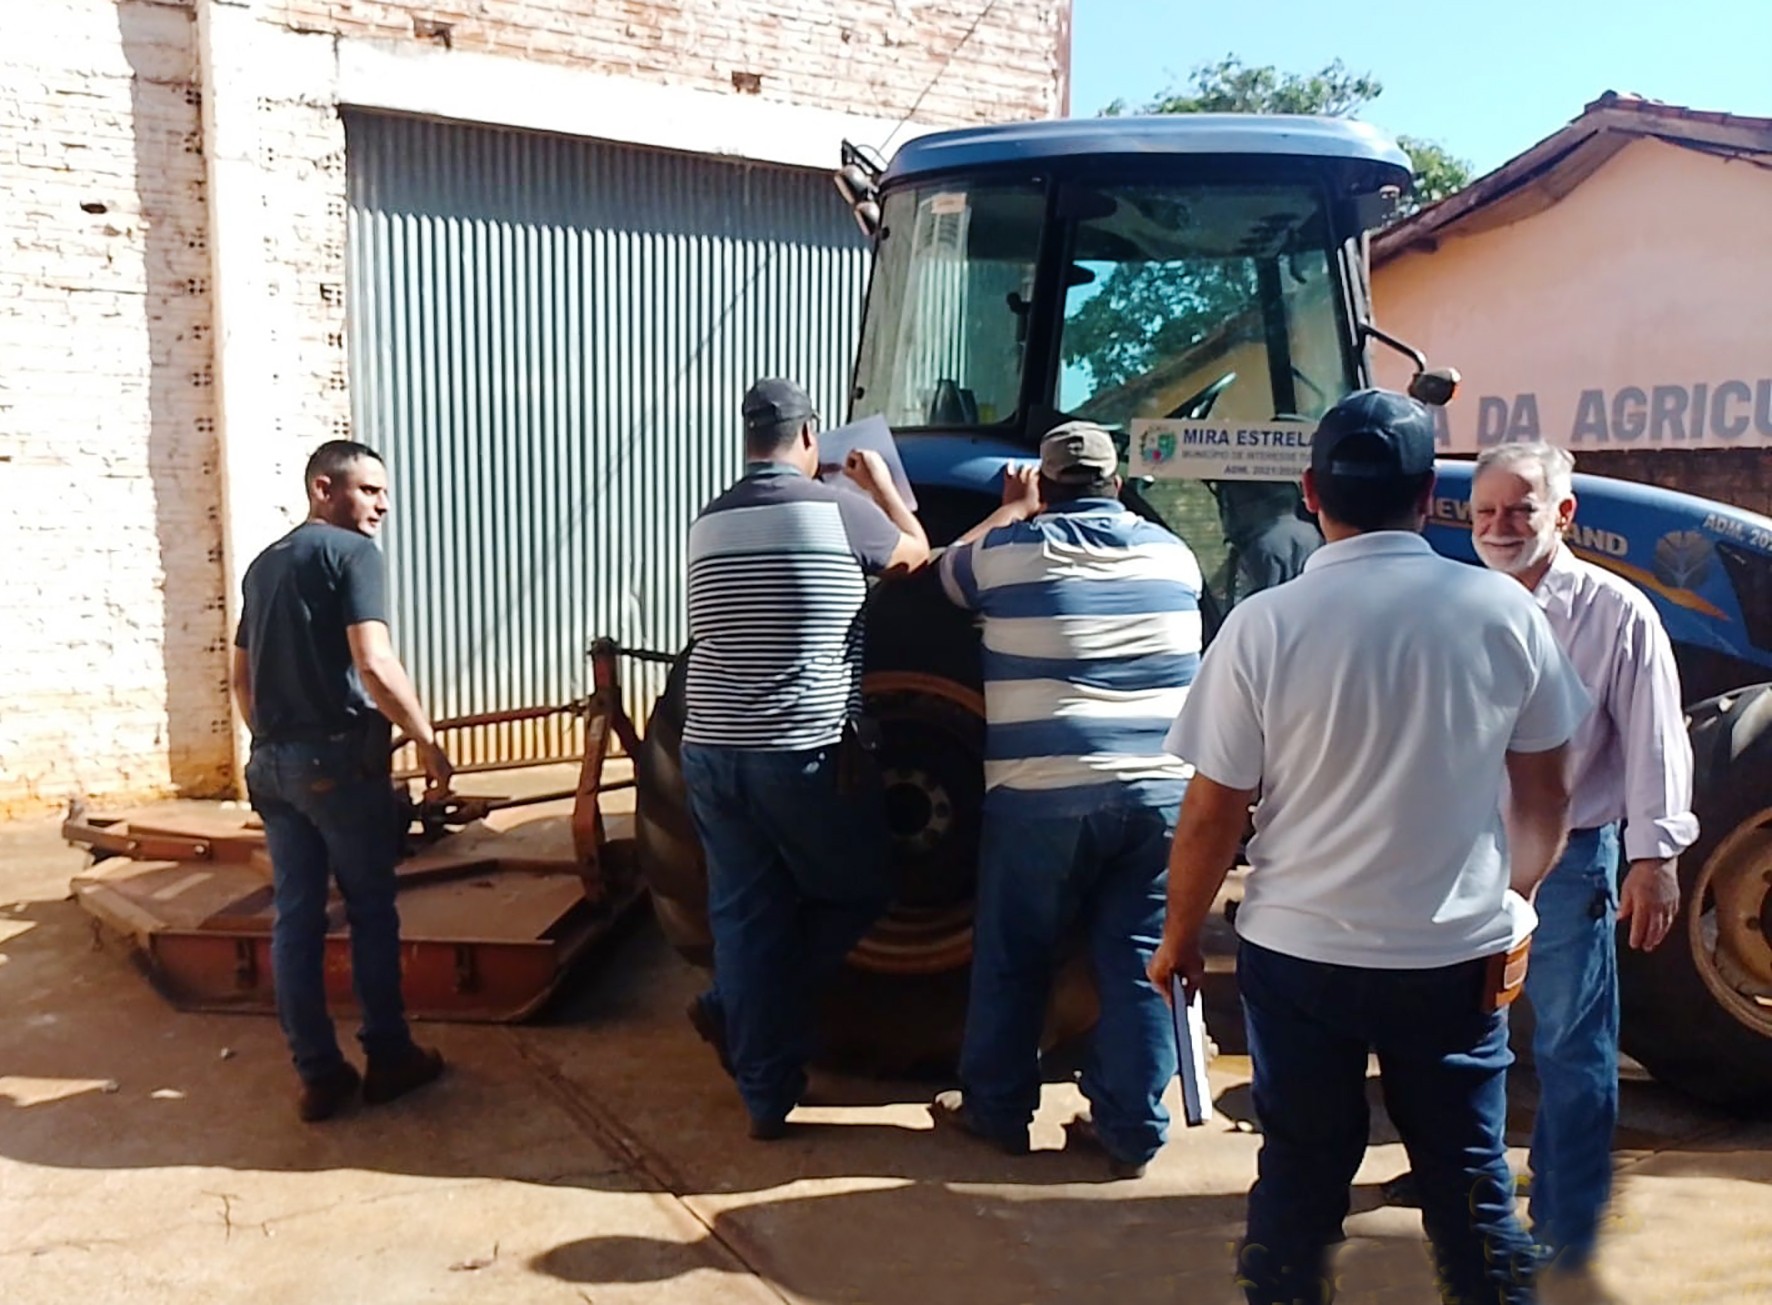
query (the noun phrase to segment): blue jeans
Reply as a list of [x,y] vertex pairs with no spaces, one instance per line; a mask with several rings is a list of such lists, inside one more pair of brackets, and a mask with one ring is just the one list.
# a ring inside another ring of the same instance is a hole
[[754,1119],[767,1122],[784,1118],[805,1090],[805,1065],[813,1052],[818,996],[889,901],[888,839],[882,794],[877,785],[843,795],[836,784],[836,749],[763,751],[684,744],[681,756],[690,807],[708,864],[709,918],[714,939],[715,985],[706,998],[724,1019],[728,1055],[745,1105]]
[[1085,930],[1100,997],[1100,1012],[1080,1084],[1104,1147],[1118,1159],[1145,1162],[1164,1144],[1169,1117],[1160,1097],[1176,1070],[1176,1052],[1167,1004],[1145,976],[1145,967],[1161,936],[1167,880],[1167,859],[1177,808],[1126,801],[1079,816],[1040,818],[986,812],[981,843],[970,996],[960,1067],[966,1109],[983,1130],[999,1138],[1024,1141],[1040,1097],[1039,1046],[1053,972],[1066,937],[1079,925]]
[[1540,1093],[1531,1146],[1532,1191],[1530,1209],[1534,1237],[1557,1258],[1579,1263],[1591,1254],[1612,1178],[1611,1144],[1618,1111],[1619,1001],[1615,935],[1619,846],[1616,825],[1572,832],[1565,852],[1539,889],[1535,904],[1540,920],[1533,942],[1525,990],[1536,1019],[1533,1048]]
[[403,1008],[395,868],[402,844],[395,797],[385,762],[374,765],[360,736],[327,740],[255,744],[245,771],[252,806],[262,819],[273,870],[275,914],[272,939],[272,962],[278,1015],[299,1075],[308,1082],[337,1069],[343,1063],[324,992],[324,957],[329,887],[335,877],[344,900],[349,929],[353,986],[362,1017],[359,1039],[366,1056],[377,1059],[405,1051],[412,1043]]
[[1249,1195],[1247,1236],[1240,1253],[1239,1280],[1252,1304],[1319,1302],[1333,1298],[1327,1258],[1350,1207],[1350,1186],[1368,1143],[1367,1058],[1376,1051],[1386,1107],[1405,1145],[1421,1192],[1423,1224],[1433,1246],[1443,1301],[1511,1305],[1532,1301],[1536,1251],[1514,1214],[1513,1182],[1504,1151],[1506,1070],[1511,1062],[1506,1013],[1481,1010],[1485,960],[1432,969],[1382,970],[1322,964],[1281,954],[1246,941],[1240,946],[1238,975],[1253,1066],[1253,1103],[1263,1135],[1256,1182]]

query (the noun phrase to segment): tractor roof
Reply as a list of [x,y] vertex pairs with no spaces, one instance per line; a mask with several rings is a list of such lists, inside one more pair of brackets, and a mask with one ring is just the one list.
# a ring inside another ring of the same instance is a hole
[[883,177],[886,185],[925,175],[973,170],[1031,161],[1110,156],[1167,156],[1307,158],[1381,175],[1380,183],[1408,187],[1412,176],[1409,160],[1393,140],[1373,126],[1349,119],[1280,115],[1190,114],[1045,120],[956,129],[924,135],[905,143],[894,156]]

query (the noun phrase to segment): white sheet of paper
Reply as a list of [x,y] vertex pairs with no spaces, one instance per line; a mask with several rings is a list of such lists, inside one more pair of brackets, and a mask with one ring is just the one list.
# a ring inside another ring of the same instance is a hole
[[910,510],[915,512],[917,503],[889,426],[883,417],[874,415],[819,434],[819,479],[848,488],[857,488],[844,474],[842,468],[849,453],[856,449],[872,449],[881,455],[901,496]]

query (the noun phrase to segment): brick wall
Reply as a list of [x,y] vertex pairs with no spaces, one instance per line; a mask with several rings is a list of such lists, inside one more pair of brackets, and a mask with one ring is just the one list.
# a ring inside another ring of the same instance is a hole
[[[253,555],[306,515],[300,472],[311,449],[326,439],[351,437],[346,334],[346,171],[344,125],[337,106],[334,43],[325,37],[293,35],[278,25],[217,9],[213,15],[211,90],[218,136],[211,177],[225,201],[216,205],[214,221],[230,231],[221,302],[233,353],[224,360],[228,387],[223,411],[233,589]],[[276,6],[262,6],[258,16],[265,19]]]
[[338,36],[447,47],[869,117],[953,123],[1049,116],[1063,107],[1069,0],[782,0],[760,5],[728,0],[461,0],[433,5],[342,0],[247,0],[198,8],[196,0],[32,0],[10,6],[0,60],[0,386],[0,817],[58,804],[77,791],[117,803],[160,794],[215,795],[231,788],[235,743],[226,686],[230,616],[245,563],[302,513],[299,467],[317,441],[350,433],[345,336],[345,158],[337,100]]
[[700,89],[742,93],[893,120],[907,115],[942,124],[1053,116],[1064,103],[1069,0],[780,0],[759,5],[733,0],[443,0],[439,3],[374,0],[272,0],[272,8],[291,29],[414,42],[577,66],[592,71]]
[[1671,489],[1747,509],[1772,518],[1772,449],[1702,449],[1685,451],[1667,450],[1577,452],[1577,471]]
[[7,251],[0,273],[0,629],[0,814],[58,803],[74,792],[134,796],[176,789],[213,794],[227,785],[231,748],[227,717],[202,147],[191,4],[183,2],[38,0],[9,14],[0,54],[0,237]]

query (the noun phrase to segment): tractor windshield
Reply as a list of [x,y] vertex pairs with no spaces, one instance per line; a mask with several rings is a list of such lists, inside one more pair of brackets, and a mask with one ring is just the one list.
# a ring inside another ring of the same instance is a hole
[[882,415],[892,428],[992,426],[1011,418],[1018,412],[1047,197],[1043,184],[927,188],[895,192],[885,200],[879,246],[858,362],[855,416]]
[[1352,387],[1354,357],[1322,190],[1312,185],[1241,182],[1091,186],[1039,182],[976,184],[953,180],[889,193],[856,373],[855,416],[882,415],[894,429],[1009,428],[1032,440],[1022,414],[1083,416],[1123,431],[1133,419],[1183,416],[1265,420],[1281,414],[1317,417]]
[[[1096,189],[1078,202],[1061,317],[1056,409],[1122,430],[1141,417],[1263,421],[1279,416],[1319,417],[1354,386],[1354,361],[1338,273],[1342,264],[1333,251],[1318,190],[1286,185],[1160,185]],[[1264,522],[1293,513],[1299,491],[1285,484],[1230,484],[1167,479],[1128,487],[1128,492],[1186,540],[1198,555],[1217,611],[1227,611],[1243,597],[1250,579],[1239,571],[1238,556]]]
[[1319,193],[1312,188],[1271,185],[1152,185],[1095,189],[1078,196],[1063,297],[1056,408],[1120,429],[1136,418],[1185,417],[1267,420],[1277,415],[1318,416],[1350,389],[1351,369],[1333,256]]

